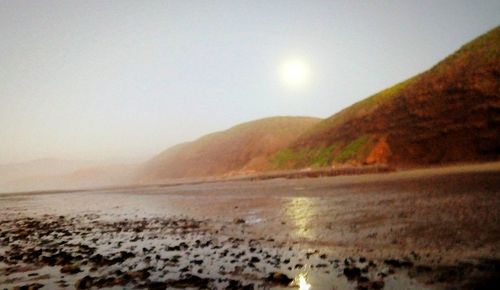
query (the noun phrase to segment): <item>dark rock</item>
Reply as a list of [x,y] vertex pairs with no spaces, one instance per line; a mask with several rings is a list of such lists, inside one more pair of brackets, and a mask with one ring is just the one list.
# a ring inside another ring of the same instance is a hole
[[93,263],[98,265],[102,265],[104,260],[104,258],[101,254],[97,254],[89,258],[89,261]]
[[128,281],[125,279],[121,277],[117,277],[119,278],[115,278],[113,282],[113,285],[117,285],[121,286],[126,285]]
[[385,284],[384,281],[375,281],[371,282],[371,285],[370,285],[372,289],[379,290],[383,288],[384,288]]
[[179,248],[182,250],[186,250],[190,247],[184,242],[182,242],[179,244]]
[[410,254],[415,260],[419,260],[420,259],[420,255],[415,252],[416,251],[411,251]]
[[37,283],[33,283],[31,284],[21,286],[17,286],[12,289],[16,290],[36,290],[43,287],[45,285]]
[[383,262],[387,265],[397,268],[405,267],[408,268],[413,266],[413,264],[411,261],[392,259],[387,259]]
[[415,268],[415,272],[416,270],[417,274],[428,273],[432,271],[432,267],[423,265],[417,265]]
[[274,272],[270,274],[269,275],[266,280],[269,282],[276,284],[282,285],[284,286],[288,286],[293,280],[286,275],[282,273],[278,272]]
[[174,246],[170,247],[172,246],[167,246],[166,251],[179,251],[181,250],[179,246]]
[[115,285],[115,278],[111,277],[104,277],[98,279],[93,282],[93,286],[96,286],[97,288],[110,287]]
[[193,260],[190,262],[196,265],[200,265],[203,264],[203,260]]
[[228,286],[224,289],[229,290],[238,290],[242,288],[242,285],[240,281],[234,280],[230,280]]
[[186,288],[190,287],[204,289],[210,288],[208,286],[213,280],[207,278],[203,278],[193,275],[187,275],[185,278],[177,280],[171,280],[167,281],[167,285],[176,288]]
[[138,271],[134,271],[128,272],[124,275],[126,278],[133,279],[138,279],[143,280],[147,279],[150,275],[149,271],[146,269],[145,269]]
[[167,283],[163,282],[151,282],[146,285],[147,289],[152,290],[162,290],[167,289]]
[[361,276],[361,272],[360,268],[354,267],[350,267],[352,268],[344,268],[343,273],[346,277],[349,281],[357,279]]
[[81,272],[80,268],[76,265],[69,264],[64,266],[60,269],[61,274],[62,273],[64,273],[75,274]]
[[297,269],[301,268],[305,265],[298,263],[297,263],[294,268]]
[[89,276],[86,276],[81,279],[78,280],[75,284],[75,288],[79,290],[82,289],[89,289],[92,287],[93,283],[93,278]]

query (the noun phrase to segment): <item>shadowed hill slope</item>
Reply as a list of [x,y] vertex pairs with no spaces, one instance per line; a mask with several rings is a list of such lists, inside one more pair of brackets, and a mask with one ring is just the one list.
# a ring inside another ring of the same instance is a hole
[[287,148],[279,151],[270,159],[276,169],[297,168],[314,165],[327,165],[338,163],[364,164],[387,163],[400,167],[489,160],[494,160],[500,158],[500,26],[472,41],[427,71],[372,96],[347,108],[316,125],[306,132]]
[[312,126],[318,123],[320,119],[307,117],[273,117],[240,124],[225,131],[213,133],[202,137],[195,141],[177,145],[166,150],[151,160],[145,165],[141,174],[143,181],[150,181],[174,178],[212,176],[227,174],[238,171],[261,171],[269,168],[268,160],[270,155],[285,147]]

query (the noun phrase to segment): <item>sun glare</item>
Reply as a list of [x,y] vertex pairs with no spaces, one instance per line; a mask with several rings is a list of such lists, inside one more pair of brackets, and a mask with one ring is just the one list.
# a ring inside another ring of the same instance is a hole
[[304,274],[300,274],[299,277],[299,290],[309,290],[311,286],[312,285],[308,283],[305,275]]
[[306,63],[299,59],[290,59],[283,63],[281,67],[281,76],[284,82],[289,86],[299,86],[303,85],[308,81],[310,72],[308,67]]

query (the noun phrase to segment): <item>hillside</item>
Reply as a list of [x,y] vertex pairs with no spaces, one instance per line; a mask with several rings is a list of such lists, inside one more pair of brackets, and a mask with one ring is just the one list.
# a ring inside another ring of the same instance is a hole
[[475,39],[427,71],[365,99],[324,120],[306,132],[287,148],[281,150],[269,158],[275,169],[298,168],[309,166],[323,166],[339,163],[364,164],[386,163],[401,167],[489,160],[494,160],[500,158],[500,26]]
[[269,169],[269,157],[279,150],[287,146],[308,129],[319,122],[318,118],[302,117],[273,117],[241,124],[224,131],[218,132],[204,136],[195,141],[177,145],[166,150],[146,163],[141,173],[141,181],[146,182],[174,178],[212,176],[244,172],[258,171]]

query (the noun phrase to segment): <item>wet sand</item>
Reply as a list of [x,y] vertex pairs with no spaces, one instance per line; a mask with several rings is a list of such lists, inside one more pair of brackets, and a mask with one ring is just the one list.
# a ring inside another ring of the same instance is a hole
[[32,285],[31,289],[81,288],[150,289],[278,289],[298,286],[302,276],[313,289],[497,289],[500,273],[500,163],[480,165],[353,176],[253,181],[217,182],[201,184],[58,193],[0,195],[0,289]]

